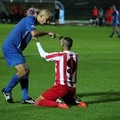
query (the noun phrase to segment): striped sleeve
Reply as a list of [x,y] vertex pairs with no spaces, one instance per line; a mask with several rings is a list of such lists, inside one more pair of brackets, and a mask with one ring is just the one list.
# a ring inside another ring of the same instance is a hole
[[59,52],[55,52],[51,53],[47,53],[46,56],[46,60],[49,61],[55,61],[60,60],[61,56],[65,53]]

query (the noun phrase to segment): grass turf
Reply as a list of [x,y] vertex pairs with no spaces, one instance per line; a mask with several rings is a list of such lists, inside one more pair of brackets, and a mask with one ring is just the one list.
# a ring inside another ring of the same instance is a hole
[[[113,120],[119,120],[120,118],[120,76],[120,39],[115,34],[114,38],[109,38],[111,31],[111,27],[101,27],[79,26],[49,26],[39,27],[38,25],[38,29],[43,30],[47,30],[55,32],[65,36],[73,37],[74,43],[72,50],[78,53],[79,55],[78,79],[77,84],[77,94],[80,98],[88,103],[88,107],[84,109],[80,108],[76,106],[71,106],[69,110],[55,108],[35,107],[32,105],[23,105],[19,102],[21,102],[21,93],[19,84],[13,90],[13,97],[16,103],[12,104],[6,103],[1,92],[0,95],[0,119],[3,120],[11,119],[12,120],[16,119],[17,120],[27,120],[25,119],[34,120],[32,119],[41,120],[57,120],[55,119],[64,120],[108,120],[106,119]],[[49,88],[53,85],[54,79],[54,62],[47,62],[42,58],[40,58],[36,48],[35,42],[32,40],[24,52],[26,59],[31,71],[30,76],[30,81],[29,92],[32,97],[36,98],[45,90]],[[8,68],[5,61],[1,50],[0,53],[0,89],[2,89],[8,82],[12,75],[16,72],[14,68]],[[48,52],[61,51],[57,38],[53,40],[46,36],[40,38],[41,43],[44,49]],[[5,24],[0,24],[0,49],[3,41],[7,35],[14,25]]]

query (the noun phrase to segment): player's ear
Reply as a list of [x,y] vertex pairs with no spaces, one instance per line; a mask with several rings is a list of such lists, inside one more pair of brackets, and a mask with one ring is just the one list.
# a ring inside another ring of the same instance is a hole
[[60,36],[59,39],[60,40],[64,38],[63,36]]
[[64,40],[60,39],[59,40],[61,47],[63,47],[63,41]]
[[64,44],[64,40],[62,39],[61,43],[62,45],[60,46],[64,47],[65,45]]

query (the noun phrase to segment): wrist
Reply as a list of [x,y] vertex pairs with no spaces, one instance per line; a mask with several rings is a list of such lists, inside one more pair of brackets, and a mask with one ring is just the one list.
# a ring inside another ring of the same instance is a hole
[[40,46],[40,42],[36,42],[37,47],[39,44]]

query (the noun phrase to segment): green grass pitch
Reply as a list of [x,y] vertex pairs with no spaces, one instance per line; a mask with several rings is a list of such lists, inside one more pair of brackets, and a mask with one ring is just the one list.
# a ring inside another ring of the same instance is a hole
[[[67,109],[51,108],[39,107],[35,107],[32,105],[23,105],[19,102],[21,102],[21,90],[19,84],[13,89],[13,96],[15,103],[11,104],[6,103],[1,92],[0,95],[0,119],[3,120],[63,120],[120,120],[120,38],[117,38],[117,35],[114,36],[114,38],[109,38],[111,31],[111,27],[103,27],[81,26],[38,26],[38,29],[43,30],[55,32],[64,36],[68,36],[74,39],[74,44],[72,50],[78,53],[79,55],[78,79],[77,84],[77,95],[83,100],[88,103],[88,107],[84,109],[76,106],[70,106],[70,109],[66,110]],[[49,88],[53,85],[54,81],[54,62],[47,62],[42,58],[39,55],[34,41],[32,40],[24,52],[28,64],[30,68],[30,78],[29,93],[33,98],[37,98],[43,91]],[[8,68],[5,61],[1,49],[0,52],[0,90],[7,84],[9,80],[16,71],[15,68]],[[59,45],[58,38],[52,39],[46,36],[39,38],[44,49],[47,52],[62,51]],[[2,43],[7,35],[14,25],[4,24],[0,24],[0,48],[2,47]]]

